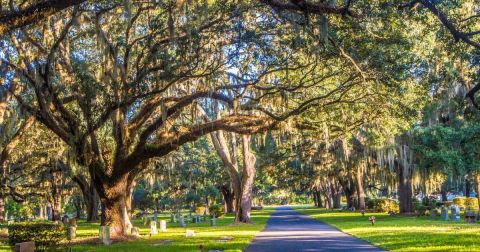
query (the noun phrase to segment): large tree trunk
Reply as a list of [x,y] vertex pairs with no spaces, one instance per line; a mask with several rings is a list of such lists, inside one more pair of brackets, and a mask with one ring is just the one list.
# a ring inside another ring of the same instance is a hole
[[400,213],[403,214],[408,214],[413,212],[413,203],[412,199],[413,197],[412,176],[412,169],[404,169],[403,165],[399,165],[398,170],[397,168],[398,184],[398,194],[400,205]]
[[108,225],[110,228],[110,233],[112,237],[117,237],[126,235],[131,225],[130,219],[127,212],[126,199],[129,186],[128,175],[125,175],[112,181],[103,181],[95,182],[96,188],[99,195],[102,208],[101,215],[101,225],[104,226]]
[[331,206],[335,209],[337,209],[341,208],[341,190],[339,185],[335,183],[331,183],[331,187],[332,197],[333,205]]
[[355,187],[344,187],[344,191],[346,196],[347,204],[347,208],[357,207],[357,194],[355,189],[353,188]]
[[252,202],[253,188],[254,179],[256,171],[255,168],[256,157],[251,153],[250,148],[250,136],[246,135],[242,135],[243,153],[244,159],[242,179],[241,197],[241,201],[239,205],[239,209],[237,211],[236,222],[251,223],[250,215]]
[[361,165],[359,165],[359,166],[356,173],[355,174],[355,182],[357,191],[358,203],[358,209],[361,210],[365,210],[365,194],[363,184],[363,177],[362,179],[363,174],[361,171]]
[[242,135],[243,155],[243,159],[244,159],[242,172],[240,175],[237,161],[236,150],[236,138],[235,134],[231,134],[231,144],[232,150],[231,155],[222,131],[218,131],[217,134],[211,133],[212,141],[217,152],[221,158],[232,183],[235,200],[235,209],[236,213],[235,218],[236,223],[242,222],[245,223],[251,223],[250,215],[253,193],[253,184],[256,170],[255,167],[256,157],[250,152],[250,136],[246,135]]
[[233,213],[234,211],[234,194],[233,190],[231,190],[229,186],[225,185],[221,187],[221,191],[223,196],[224,202],[224,206],[226,213]]
[[85,199],[84,197],[87,210],[87,222],[97,222],[98,220],[98,213],[99,199],[97,194],[94,188],[89,190],[89,195],[87,199]]

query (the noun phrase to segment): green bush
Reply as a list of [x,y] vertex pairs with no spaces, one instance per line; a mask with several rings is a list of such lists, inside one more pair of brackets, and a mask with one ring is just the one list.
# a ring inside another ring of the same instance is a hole
[[205,209],[207,209],[203,206],[200,206],[195,208],[195,213],[198,215],[203,215],[205,213]]
[[453,198],[453,203],[454,205],[458,205],[459,207],[464,208],[466,207],[466,199],[468,198],[464,197],[458,197],[454,199]]
[[478,210],[479,208],[479,206],[478,199],[476,198],[471,197],[473,198],[466,198],[465,203],[465,208],[468,210]]
[[442,205],[446,207],[449,207],[453,205],[453,201],[443,201],[441,205],[437,207],[443,206]]
[[383,212],[387,213],[392,212],[399,212],[399,206],[397,202],[393,200],[389,199],[369,199],[366,203],[367,208],[372,210],[376,212]]
[[224,206],[219,204],[214,204],[216,205],[211,205],[209,208],[209,210],[210,216],[216,215],[214,216],[219,217],[223,215],[224,213]]
[[58,225],[51,223],[45,223],[34,222],[30,223],[15,223],[8,226],[9,240],[10,245],[14,245],[21,242],[34,241],[37,251],[46,251],[59,244],[61,240],[65,239],[66,234],[63,225]]

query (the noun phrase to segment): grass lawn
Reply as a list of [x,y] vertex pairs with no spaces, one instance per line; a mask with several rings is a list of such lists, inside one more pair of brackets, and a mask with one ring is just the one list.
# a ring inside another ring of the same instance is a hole
[[[140,228],[141,239],[125,242],[120,242],[107,246],[99,244],[87,244],[67,245],[66,251],[70,246],[73,251],[96,251],[134,252],[155,251],[200,251],[199,246],[203,244],[205,252],[211,249],[217,249],[225,251],[242,251],[249,243],[253,239],[257,232],[261,231],[265,225],[270,215],[275,210],[272,208],[267,208],[260,211],[252,211],[252,221],[255,223],[251,225],[244,224],[240,225],[232,225],[234,217],[233,215],[228,215],[218,218],[216,222],[217,226],[211,227],[209,221],[199,224],[187,223],[187,227],[179,227],[179,223],[170,223],[169,215],[160,215],[158,219],[163,219],[167,220],[167,232],[149,237],[150,226],[143,226],[142,219],[134,220],[134,225]],[[78,222],[77,235],[78,239],[93,237],[98,237],[99,223],[86,223],[81,221]],[[186,229],[191,229],[195,231],[196,237],[185,238]],[[217,241],[226,236],[230,236],[234,238],[229,241]],[[0,247],[0,251],[11,251],[8,246]]]
[[[295,208],[300,212],[307,214],[317,219],[332,225],[344,232],[368,241],[375,245],[387,250],[398,251],[480,251],[480,224],[468,224],[463,221],[457,222],[434,220],[430,220],[429,217],[409,217],[397,216],[391,217],[386,214],[376,213],[366,213],[364,217],[359,213],[333,211],[300,206]],[[368,219],[371,215],[376,217],[376,222],[373,227]]]

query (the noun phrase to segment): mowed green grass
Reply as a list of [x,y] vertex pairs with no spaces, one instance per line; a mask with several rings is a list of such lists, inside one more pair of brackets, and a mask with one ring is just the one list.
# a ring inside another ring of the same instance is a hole
[[[397,216],[391,217],[386,214],[376,213],[366,213],[364,217],[359,213],[333,211],[308,207],[295,207],[298,211],[304,213],[324,222],[334,226],[344,232],[368,241],[375,245],[387,250],[396,251],[480,251],[480,224],[468,224],[463,221],[459,222],[432,220],[428,217],[409,217]],[[376,217],[376,222],[373,227],[368,219],[371,215]]]
[[[270,215],[275,210],[271,207],[260,211],[252,211],[252,218],[253,224],[245,224],[233,225],[234,215],[226,215],[216,219],[217,226],[211,227],[209,221],[198,224],[191,223],[187,223],[187,227],[179,227],[179,223],[171,223],[168,214],[160,215],[158,219],[163,219],[167,220],[167,232],[151,236],[149,235],[150,229],[149,225],[144,226],[141,219],[133,220],[134,225],[140,229],[141,238],[135,240],[122,242],[116,242],[109,246],[98,244],[98,239],[91,239],[90,243],[73,245],[67,244],[60,247],[62,251],[79,251],[88,251],[92,252],[97,251],[134,252],[163,251],[167,252],[184,251],[201,251],[199,245],[203,246],[204,251],[215,249],[226,251],[241,251],[246,247],[259,231],[263,229]],[[77,231],[77,238],[81,239],[85,238],[98,237],[99,223],[87,223],[79,221]],[[186,229],[191,229],[195,231],[196,237],[185,237]],[[219,241],[222,237],[230,236],[234,239],[225,242]],[[2,246],[0,251],[12,251],[8,246]]]

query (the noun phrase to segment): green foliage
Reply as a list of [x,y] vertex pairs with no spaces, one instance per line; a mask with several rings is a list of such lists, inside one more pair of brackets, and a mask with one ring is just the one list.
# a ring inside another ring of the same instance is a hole
[[44,251],[48,250],[57,245],[64,239],[66,234],[63,225],[58,225],[51,223],[46,223],[30,222],[28,223],[16,223],[8,226],[9,239],[9,243],[13,245],[17,243],[29,241],[34,241],[38,251]]
[[205,213],[206,207],[202,206],[197,207],[195,209],[195,213],[198,215],[203,215]]
[[393,200],[389,199],[386,199],[381,198],[377,199],[369,199],[366,203],[367,208],[372,210],[376,212],[380,212],[387,213],[393,212],[398,213],[399,211],[399,206],[397,202]]
[[209,210],[210,216],[216,215],[214,216],[218,217],[223,216],[225,211],[224,210],[224,206],[220,204],[216,204],[209,206]]
[[464,208],[466,207],[466,199],[468,198],[464,197],[458,197],[454,199],[453,198],[453,203],[454,205],[458,205],[459,207]]
[[470,197],[465,199],[465,208],[468,210],[479,210],[479,206],[478,199],[476,198]]

